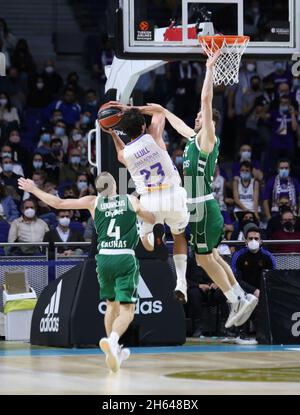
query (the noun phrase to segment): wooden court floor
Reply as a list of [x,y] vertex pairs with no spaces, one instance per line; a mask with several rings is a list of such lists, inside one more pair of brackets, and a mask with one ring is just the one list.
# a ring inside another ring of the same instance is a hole
[[[111,395],[152,394],[169,395],[182,394],[194,395],[231,394],[300,394],[300,346],[244,346],[217,344],[206,344],[194,343],[190,345],[173,347],[133,348],[131,357],[117,374],[109,372],[105,365],[104,356],[99,349],[70,349],[35,347],[25,343],[17,343],[0,341],[0,393],[4,395],[75,394]],[[230,374],[226,381],[222,377],[212,380],[177,378],[167,377],[171,374],[185,372],[200,372],[209,374],[216,370],[221,372],[225,369],[235,370],[254,369],[276,370],[284,367],[285,376],[279,381],[263,381],[232,380]],[[291,382],[289,379],[289,374],[296,370],[297,375]]]

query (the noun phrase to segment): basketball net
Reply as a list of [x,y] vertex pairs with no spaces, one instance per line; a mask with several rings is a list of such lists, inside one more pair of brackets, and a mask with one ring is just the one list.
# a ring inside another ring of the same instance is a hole
[[198,40],[202,47],[204,52],[210,57],[214,55],[216,51],[220,50],[221,53],[215,63],[213,70],[213,81],[214,85],[219,85],[223,84],[228,85],[232,85],[239,82],[239,71],[241,58],[249,42],[250,38],[247,36],[231,36],[215,35],[213,36],[198,36]]

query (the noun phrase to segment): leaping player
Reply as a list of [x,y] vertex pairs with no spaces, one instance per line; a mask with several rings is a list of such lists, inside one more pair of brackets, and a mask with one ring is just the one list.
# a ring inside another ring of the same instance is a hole
[[185,235],[185,229],[189,221],[189,215],[186,202],[186,191],[181,185],[181,178],[168,153],[162,137],[165,124],[165,115],[154,111],[151,124],[147,131],[145,119],[143,114],[153,114],[149,106],[131,108],[112,101],[109,106],[120,107],[124,112],[118,128],[122,129],[132,140],[126,146],[113,129],[107,130],[113,138],[119,161],[126,166],[135,184],[137,193],[141,195],[140,200],[142,207],[155,214],[156,226],[143,222],[141,226],[140,234],[143,245],[149,251],[159,251],[159,245],[162,259],[166,259],[168,254],[167,248],[162,241],[164,230],[162,223],[166,223],[170,227],[174,242],[173,256],[177,277],[177,281],[174,293],[177,300],[184,305],[187,301],[186,271],[187,267],[187,243]]
[[213,196],[211,186],[218,157],[220,141],[215,132],[216,122],[219,117],[217,111],[212,109],[213,91],[213,67],[221,52],[216,52],[214,56],[208,59],[206,65],[206,74],[201,95],[201,109],[196,118],[197,132],[190,128],[179,118],[159,105],[150,104],[151,108],[163,113],[174,128],[182,135],[189,139],[185,147],[183,167],[185,178],[185,185],[188,195],[188,202],[191,215],[190,223],[191,241],[198,265],[202,267],[210,277],[222,290],[230,305],[230,314],[224,327],[240,326],[247,320],[256,306],[258,301],[255,296],[245,293],[237,282],[231,269],[219,254],[217,248],[223,238],[223,219],[218,205]]

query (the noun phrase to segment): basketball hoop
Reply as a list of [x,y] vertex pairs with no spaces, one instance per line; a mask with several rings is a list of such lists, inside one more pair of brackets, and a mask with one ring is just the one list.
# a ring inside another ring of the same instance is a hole
[[215,35],[213,36],[198,36],[198,39],[205,53],[210,57],[212,57],[216,51],[221,50],[221,53],[214,66],[213,81],[215,85],[220,85],[223,83],[226,85],[232,85],[239,82],[239,70],[241,58],[249,42],[250,38],[247,36],[231,36]]

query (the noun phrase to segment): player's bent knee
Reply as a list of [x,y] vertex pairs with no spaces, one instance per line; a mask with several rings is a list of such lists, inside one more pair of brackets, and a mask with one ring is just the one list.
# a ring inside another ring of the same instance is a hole
[[197,265],[204,267],[209,265],[210,264],[214,261],[215,261],[214,255],[211,252],[210,254],[202,255],[196,255],[196,259]]

